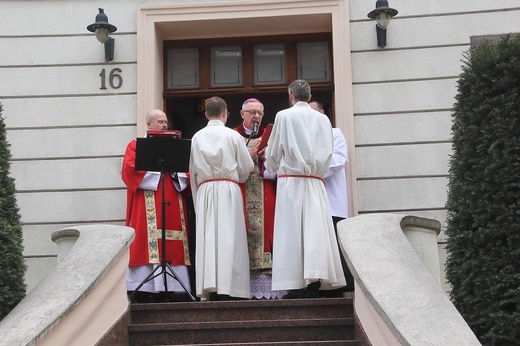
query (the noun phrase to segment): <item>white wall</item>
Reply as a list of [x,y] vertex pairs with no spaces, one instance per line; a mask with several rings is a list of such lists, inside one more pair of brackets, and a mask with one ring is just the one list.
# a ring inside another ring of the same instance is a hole
[[[53,231],[71,225],[91,223],[124,224],[126,193],[120,177],[120,168],[125,146],[136,135],[136,8],[138,1],[0,1],[2,16],[0,23],[0,100],[2,104],[12,156],[11,175],[15,180],[18,204],[22,218],[26,261],[28,265],[26,280],[29,291],[55,266],[57,249],[50,236]],[[114,35],[116,48],[114,63],[104,62],[104,48],[85,27],[94,22],[99,7],[103,7],[111,22],[119,28]],[[111,89],[107,80],[107,90],[100,90],[102,68],[108,73],[115,68],[120,68],[123,81],[121,88]]]
[[[13,156],[11,173],[15,180],[24,231],[25,256],[29,266],[26,278],[30,290],[46,274],[55,261],[56,248],[50,239],[50,232],[68,225],[90,223],[124,223],[125,189],[118,172],[126,143],[135,137],[137,113],[137,6],[174,3],[188,6],[210,1],[145,1],[141,0],[73,1],[11,1],[0,1],[0,101],[3,105],[8,138]],[[375,1],[350,0],[350,35],[353,81],[355,131],[345,134],[356,141],[352,159],[357,171],[357,209],[359,213],[388,212],[411,213],[445,222],[449,155],[451,150],[450,115],[464,51],[469,49],[470,36],[519,32],[516,19],[520,13],[519,0],[445,0],[422,2],[390,0],[390,5],[400,11],[388,27],[387,48],[379,49],[376,45],[375,24],[365,16],[374,8]],[[103,47],[85,27],[94,22],[98,7],[103,7],[111,23],[117,26],[114,62],[105,63]],[[118,89],[100,90],[102,68],[108,73],[115,68],[122,69],[123,85]],[[344,33],[335,32],[334,39],[341,38]],[[441,234],[440,249],[446,239]]]
[[[367,13],[375,8],[375,1],[351,0],[351,19],[352,65],[354,89],[354,107],[358,185],[359,213],[391,212],[408,213],[436,219],[444,223],[446,219],[445,207],[449,169],[449,156],[451,152],[451,110],[457,90],[457,81],[460,74],[465,51],[469,49],[471,36],[501,34],[520,31],[515,19],[520,15],[520,4],[515,0],[500,0],[496,1],[478,0],[451,1],[447,0],[417,2],[401,0],[389,0],[389,6],[399,10],[398,15],[392,19],[387,31],[387,46],[383,49],[377,48],[375,22],[367,19]],[[445,260],[445,237],[442,232],[439,238],[439,247],[442,264]]]

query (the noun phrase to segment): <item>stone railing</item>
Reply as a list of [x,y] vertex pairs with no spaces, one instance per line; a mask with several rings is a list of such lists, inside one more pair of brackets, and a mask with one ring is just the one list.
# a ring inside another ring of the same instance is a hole
[[440,278],[436,237],[440,229],[440,223],[435,220],[395,214],[369,214],[343,220],[338,225],[338,233],[343,253],[356,282],[355,289],[355,311],[367,340],[373,345],[481,345],[439,284]]
[[129,246],[134,237],[134,229],[122,226],[105,225],[86,225],[55,231],[51,237],[58,245],[58,263],[45,279],[36,286],[0,323],[0,345],[10,346],[37,345],[94,345],[106,335],[127,313],[129,302],[127,298],[125,277],[129,256]]

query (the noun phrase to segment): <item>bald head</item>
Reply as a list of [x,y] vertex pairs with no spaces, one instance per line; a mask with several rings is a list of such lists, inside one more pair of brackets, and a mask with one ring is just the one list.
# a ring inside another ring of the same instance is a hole
[[168,120],[166,115],[162,110],[158,109],[152,109],[147,113],[146,118],[147,129],[152,131],[167,130],[168,128]]

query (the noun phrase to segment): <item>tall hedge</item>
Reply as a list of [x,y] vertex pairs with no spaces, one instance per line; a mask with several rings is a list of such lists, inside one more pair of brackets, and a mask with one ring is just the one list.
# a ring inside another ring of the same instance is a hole
[[14,179],[9,176],[11,155],[10,150],[10,145],[7,141],[6,136],[6,127],[2,114],[3,108],[0,102],[0,320],[4,318],[19,302],[25,295],[26,287],[24,279],[26,268],[23,256],[22,231],[15,193]]
[[520,345],[520,93],[520,35],[509,35],[494,43],[488,41],[466,52],[463,62],[463,71],[458,82],[458,92],[453,112],[453,153],[450,164],[450,178],[447,204],[448,212],[447,227],[448,243],[447,278],[452,287],[451,296],[453,302],[483,345]]

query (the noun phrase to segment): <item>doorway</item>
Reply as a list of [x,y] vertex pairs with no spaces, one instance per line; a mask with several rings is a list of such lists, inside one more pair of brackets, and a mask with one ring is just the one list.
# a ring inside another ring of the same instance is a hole
[[[206,126],[207,120],[204,115],[203,106],[203,97],[182,97],[180,98],[169,98],[165,100],[167,116],[171,125],[171,129],[180,130],[183,138],[190,138],[199,130]],[[219,95],[217,89],[214,94],[206,97],[216,96],[220,96],[226,101],[230,115],[226,124],[227,127],[233,128],[239,125],[242,121],[240,114],[243,102],[249,98],[257,98],[263,103],[265,114],[262,121],[262,126],[273,123],[277,112],[281,110],[289,107],[287,91],[268,94],[259,94]],[[326,113],[332,123],[333,118],[330,111],[333,97],[332,91],[319,91],[312,92],[313,96],[323,102]]]

